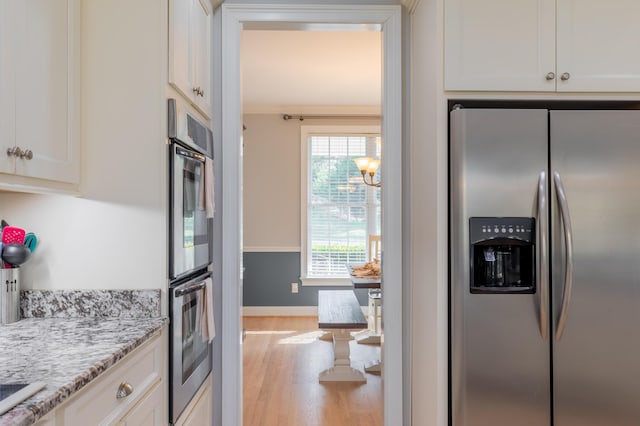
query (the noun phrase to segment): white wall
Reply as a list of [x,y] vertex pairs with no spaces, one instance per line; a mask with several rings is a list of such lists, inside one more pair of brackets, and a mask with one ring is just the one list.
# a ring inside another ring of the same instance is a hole
[[246,129],[243,135],[244,146],[243,159],[243,209],[244,219],[243,228],[244,250],[249,251],[274,251],[283,250],[296,251],[300,250],[301,162],[301,126],[344,125],[379,125],[379,119],[347,119],[331,120],[327,119],[283,120],[281,114],[244,114],[243,119]]
[[167,256],[158,248],[165,243],[158,237],[164,228],[164,219],[161,211],[141,206],[125,206],[110,202],[54,195],[17,194],[5,193],[0,196],[1,214],[10,224],[26,228],[36,234],[40,240],[38,248],[29,261],[21,267],[22,289],[55,289],[160,288],[166,286],[166,275],[163,259]]
[[446,102],[443,90],[442,56],[443,0],[420,0],[411,17],[411,100],[410,151],[411,155],[410,176],[410,240],[411,326],[412,426],[443,426],[447,424],[447,356],[447,303],[447,124]]
[[410,141],[411,161],[410,196],[411,279],[411,324],[412,426],[443,426],[447,424],[448,391],[447,384],[448,352],[447,330],[448,318],[448,243],[447,239],[448,221],[447,199],[448,183],[448,99],[579,100],[637,100],[637,93],[585,93],[445,92],[443,81],[444,22],[443,13],[445,0],[419,0],[411,16],[411,110]]
[[167,166],[166,130],[167,32],[167,2],[154,0],[109,0],[82,0],[82,128],[81,135],[82,155],[81,198],[55,195],[0,193],[0,216],[13,225],[23,227],[36,233],[41,241],[31,260],[22,267],[23,288],[31,289],[166,288],[167,280],[166,170]]
[[247,114],[243,117],[246,128],[243,135],[244,146],[243,183],[243,211],[244,217],[243,230],[244,246],[246,250],[272,248],[300,250],[300,127],[297,121],[285,121],[279,114]]

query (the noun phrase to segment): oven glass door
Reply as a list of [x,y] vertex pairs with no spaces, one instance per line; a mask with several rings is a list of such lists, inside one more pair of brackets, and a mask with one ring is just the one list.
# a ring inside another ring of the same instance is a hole
[[204,165],[205,159],[203,155],[174,143],[172,147],[172,171],[171,208],[172,218],[171,222],[172,254],[170,275],[173,280],[205,266],[209,263],[209,249],[208,222],[204,205]]
[[197,311],[201,308],[200,303],[204,303],[201,296],[203,290],[199,290],[183,296],[181,311],[182,332],[181,333],[181,353],[182,357],[181,368],[181,375],[183,385],[208,355],[209,347],[208,343],[204,338],[200,330],[201,328],[197,322],[204,319],[197,319]]
[[198,390],[211,370],[211,347],[208,341],[203,338],[200,322],[206,320],[198,317],[198,312],[204,303],[204,280],[211,274],[207,273],[183,284],[170,288],[171,300],[171,387],[170,420],[173,425]]

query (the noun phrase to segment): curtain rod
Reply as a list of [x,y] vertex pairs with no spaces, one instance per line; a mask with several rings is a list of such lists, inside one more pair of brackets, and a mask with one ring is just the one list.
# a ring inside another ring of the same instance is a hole
[[296,119],[300,121],[304,121],[306,119],[352,119],[356,118],[363,119],[380,119],[380,115],[299,115],[283,114],[282,118],[286,121]]

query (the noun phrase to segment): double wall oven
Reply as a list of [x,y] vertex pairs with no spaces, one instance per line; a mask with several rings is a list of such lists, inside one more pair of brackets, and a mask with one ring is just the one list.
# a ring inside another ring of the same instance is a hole
[[170,153],[169,176],[169,279],[170,351],[169,378],[170,393],[169,410],[170,423],[174,425],[212,369],[212,350],[207,337],[203,336],[200,317],[202,306],[206,304],[205,297],[213,297],[206,292],[206,280],[210,278],[209,266],[212,258],[212,220],[207,218],[205,190],[210,190],[205,183],[207,160],[213,158],[212,131],[186,111],[181,110],[174,99],[168,99]]

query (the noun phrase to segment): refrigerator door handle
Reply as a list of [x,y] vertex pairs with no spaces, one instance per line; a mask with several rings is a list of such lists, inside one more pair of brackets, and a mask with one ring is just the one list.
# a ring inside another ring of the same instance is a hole
[[540,314],[539,323],[541,336],[543,340],[547,340],[548,324],[548,307],[549,299],[548,295],[549,287],[549,275],[547,248],[548,223],[547,212],[547,184],[546,173],[543,171],[539,173],[538,186],[537,215],[538,227],[538,241],[539,253],[538,272],[539,294],[540,298],[539,305]]
[[554,172],[554,181],[556,189],[556,193],[561,214],[561,218],[563,223],[565,242],[566,257],[565,274],[562,305],[555,336],[556,341],[560,340],[565,329],[569,307],[571,299],[573,278],[573,244],[572,231],[568,205],[562,181],[558,172]]

